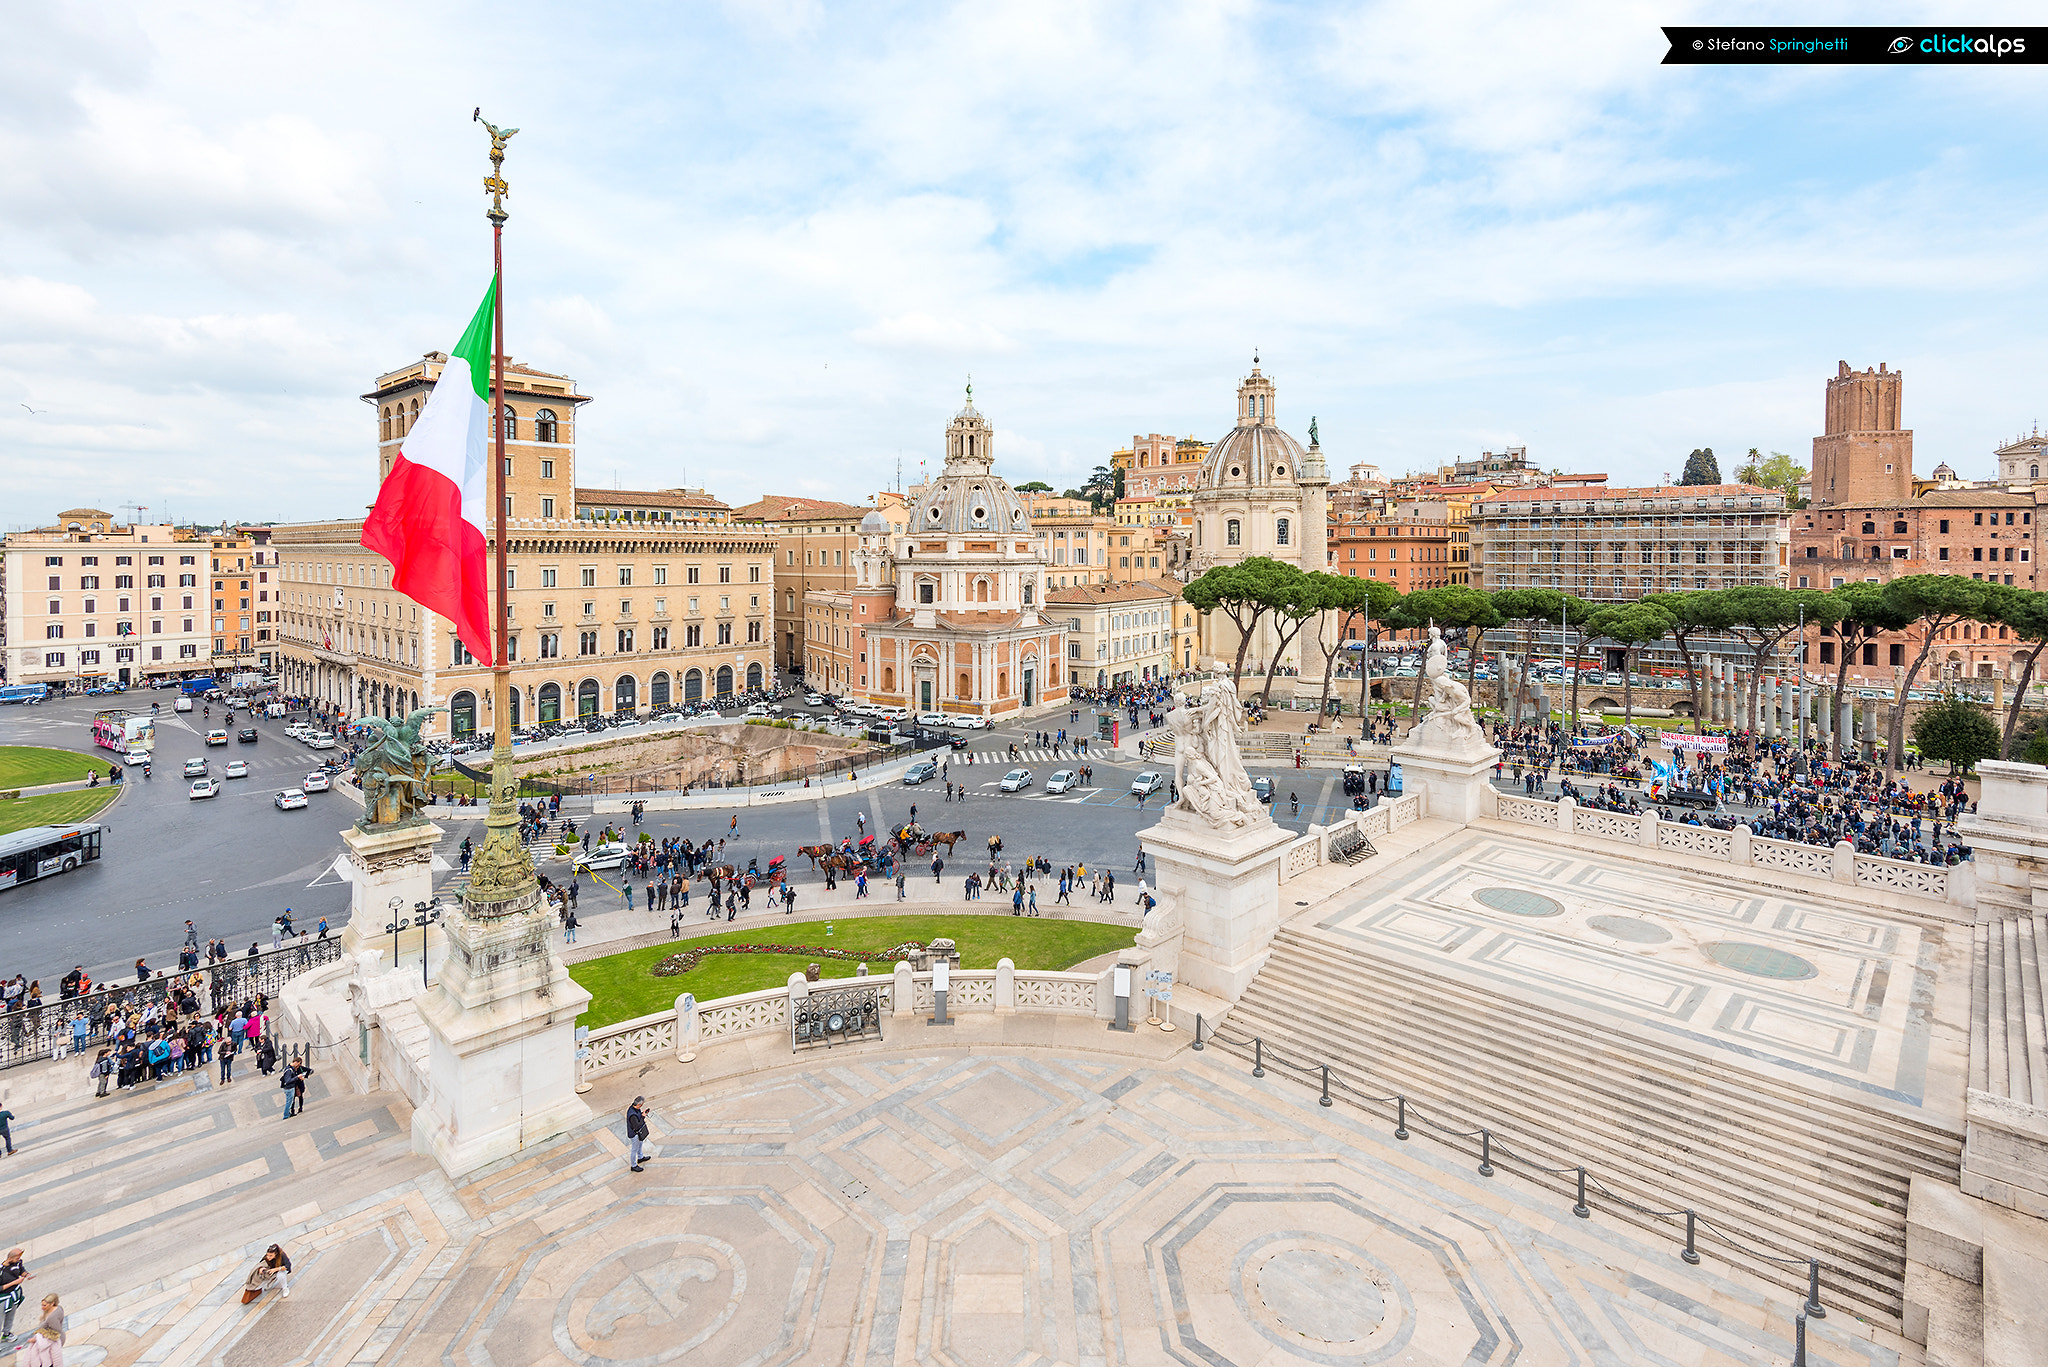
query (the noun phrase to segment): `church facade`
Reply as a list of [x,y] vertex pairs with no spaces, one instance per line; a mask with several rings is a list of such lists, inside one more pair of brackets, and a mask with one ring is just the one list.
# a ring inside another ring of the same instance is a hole
[[857,693],[874,703],[930,713],[1006,718],[1067,705],[1067,631],[1045,613],[1045,558],[1022,498],[994,471],[992,426],[974,405],[970,386],[967,402],[947,426],[944,470],[913,499],[899,531],[877,511],[861,522],[854,583],[844,594],[847,629],[860,657],[853,665]]
[[[1212,446],[1205,458],[1194,493],[1194,573],[1260,556],[1295,564],[1306,573],[1328,569],[1327,490],[1329,475],[1312,420],[1307,448],[1278,426],[1275,383],[1260,372],[1256,357],[1252,372],[1238,384],[1236,426]],[[1278,653],[1282,664],[1319,677],[1323,663],[1319,641],[1324,624],[1319,618],[1308,621],[1284,648],[1277,632],[1262,618],[1246,656],[1246,666],[1263,668]],[[1203,660],[1233,661],[1238,647],[1237,627],[1220,611],[1206,616],[1201,647]]]

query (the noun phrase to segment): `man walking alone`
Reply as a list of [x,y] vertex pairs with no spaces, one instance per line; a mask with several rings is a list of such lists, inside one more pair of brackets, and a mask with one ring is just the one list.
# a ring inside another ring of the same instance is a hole
[[625,1123],[629,1146],[630,1170],[637,1173],[643,1170],[643,1146],[649,1136],[644,1107],[644,1096],[636,1096],[625,1115]]

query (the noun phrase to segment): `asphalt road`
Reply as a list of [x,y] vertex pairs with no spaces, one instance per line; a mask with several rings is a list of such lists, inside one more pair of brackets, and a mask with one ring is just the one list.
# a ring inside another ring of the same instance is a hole
[[[339,834],[361,811],[341,793],[311,794],[307,810],[278,812],[270,798],[318,765],[314,753],[283,735],[284,721],[260,721],[261,741],[206,749],[199,713],[173,714],[169,691],[126,695],[125,706],[161,701],[153,780],[128,770],[124,795],[100,818],[110,829],[100,862],[0,894],[0,974],[39,978],[52,999],[57,978],[80,962],[98,979],[128,978],[138,953],[156,970],[172,967],[188,916],[203,940],[220,935],[236,953],[267,939],[272,918],[289,906],[297,924],[310,929],[323,914],[337,933],[347,919],[349,886],[331,872],[341,849]],[[1048,798],[1043,787],[1051,772],[1077,763],[1028,746],[1024,727],[967,732],[975,763],[963,763],[959,752],[934,751],[970,793],[964,802],[946,803],[942,780],[915,786],[894,784],[827,800],[739,810],[739,834],[727,844],[727,859],[790,857],[798,888],[823,880],[794,855],[795,847],[859,834],[861,813],[870,834],[910,819],[911,805],[926,828],[969,832],[958,859],[948,861],[947,883],[986,863],[987,836],[1001,834],[1007,861],[1041,854],[1059,866],[1083,860],[1129,873],[1137,850],[1136,833],[1155,822],[1165,794],[1151,796],[1142,809],[1128,791],[1132,777],[1149,766],[1094,757],[1095,786]],[[0,744],[32,744],[78,751],[82,769],[114,758],[91,745],[90,720],[101,699],[0,707]],[[1276,779],[1276,819],[1293,830],[1330,817],[1345,807],[1337,770],[1253,769]],[[661,836],[716,837],[726,832],[732,811],[699,810],[685,813],[648,812],[644,829]],[[251,777],[227,781],[215,799],[188,800],[182,760],[204,754],[217,777],[229,758],[249,761]],[[1012,764],[1002,752],[1012,740],[1024,746],[1035,785],[1020,794],[998,794],[997,783]],[[452,864],[462,836],[481,832],[480,822],[450,821],[442,855]],[[589,886],[578,910],[587,918],[617,893]],[[1299,792],[1303,803],[1298,819],[1287,812],[1287,793]],[[1028,729],[1058,729],[1065,715],[1057,713]],[[582,824],[590,802],[564,803]]]

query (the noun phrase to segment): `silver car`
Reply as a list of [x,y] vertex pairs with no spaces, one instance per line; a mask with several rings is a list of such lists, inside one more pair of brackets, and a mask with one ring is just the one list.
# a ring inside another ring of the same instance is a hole
[[1064,769],[1054,773],[1049,777],[1046,789],[1047,794],[1062,794],[1075,787],[1080,780],[1076,770]]
[[1020,768],[1011,770],[1003,776],[999,783],[999,791],[1006,793],[1017,792],[1030,786],[1033,780],[1033,774],[1027,769]]

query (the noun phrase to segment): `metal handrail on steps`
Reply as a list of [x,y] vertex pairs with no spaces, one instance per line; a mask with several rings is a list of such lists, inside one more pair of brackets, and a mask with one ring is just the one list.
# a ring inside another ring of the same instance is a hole
[[1328,1063],[1306,1064],[1289,1060],[1264,1044],[1262,1037],[1234,1038],[1207,1027],[1203,1017],[1197,1013],[1193,1048],[1201,1052],[1214,1043],[1251,1059],[1253,1078],[1265,1078],[1267,1062],[1301,1076],[1298,1080],[1320,1088],[1319,1105],[1333,1106],[1333,1091],[1345,1093],[1345,1099],[1362,1112],[1377,1106],[1393,1106],[1396,1140],[1408,1141],[1410,1117],[1443,1140],[1479,1140],[1479,1176],[1495,1176],[1494,1157],[1539,1174],[1576,1177],[1576,1199],[1571,1213],[1578,1218],[1591,1218],[1588,1190],[1611,1202],[1659,1222],[1684,1218],[1686,1242],[1679,1256],[1687,1265],[1699,1265],[1698,1234],[1700,1227],[1743,1255],[1788,1267],[1804,1266],[1807,1273],[1806,1298],[1798,1313],[1798,1340],[1793,1367],[1804,1364],[1804,1321],[1827,1317],[1820,1299],[1820,1258],[1786,1258],[1750,1247],[1713,1221],[1700,1216],[1694,1207],[1665,1210],[1644,1206],[1608,1188],[1582,1164],[1560,1167],[1543,1165],[1498,1140],[1490,1127],[1459,1131],[1424,1116],[1404,1094],[1376,1096],[1338,1077]]

